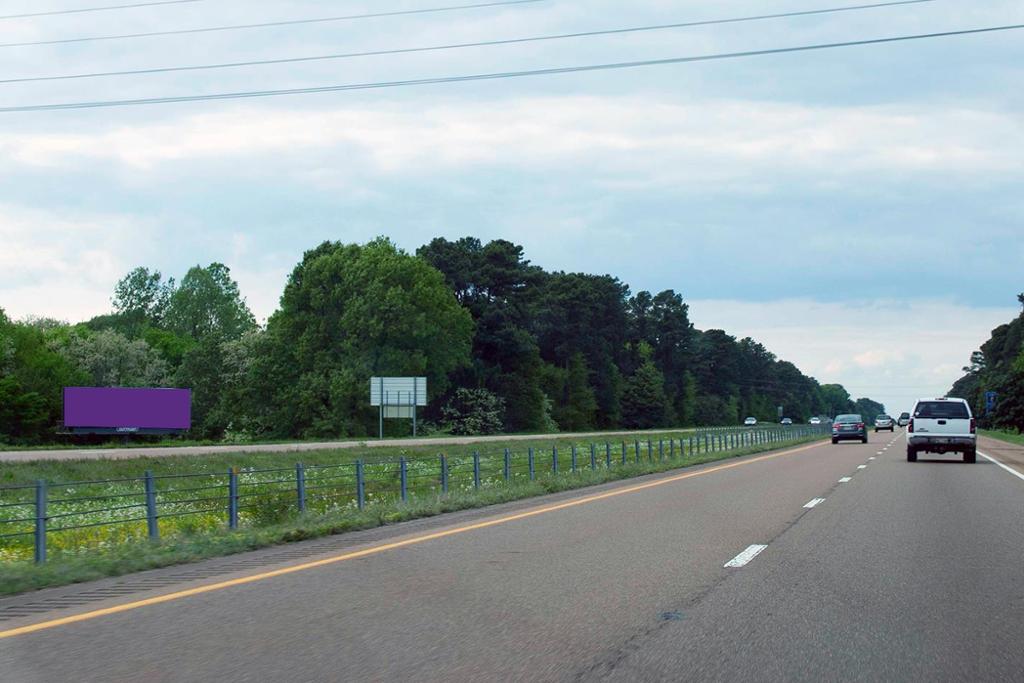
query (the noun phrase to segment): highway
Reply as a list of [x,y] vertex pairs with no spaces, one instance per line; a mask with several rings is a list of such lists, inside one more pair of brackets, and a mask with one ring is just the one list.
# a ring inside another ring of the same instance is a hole
[[21,683],[64,681],[591,681],[824,681],[1021,681],[1024,657],[1024,477],[983,458],[969,466],[943,455],[906,463],[902,434],[871,434],[871,443],[814,444],[581,490],[227,558],[0,600],[0,680]]

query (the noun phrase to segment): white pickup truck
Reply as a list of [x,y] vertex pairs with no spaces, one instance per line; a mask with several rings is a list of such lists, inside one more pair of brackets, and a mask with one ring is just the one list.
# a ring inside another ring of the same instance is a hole
[[914,409],[906,432],[907,444],[907,461],[916,462],[918,453],[925,452],[939,453],[956,452],[962,453],[964,462],[973,464],[976,460],[976,424],[966,400],[954,398],[919,399]]

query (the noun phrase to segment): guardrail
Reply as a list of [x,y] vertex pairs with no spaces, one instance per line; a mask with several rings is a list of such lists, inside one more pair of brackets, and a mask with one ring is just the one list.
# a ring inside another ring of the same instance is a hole
[[408,502],[411,498],[506,485],[513,482],[647,462],[674,460],[765,445],[781,444],[828,432],[829,426],[799,425],[786,427],[709,429],[676,439],[591,442],[561,450],[555,445],[549,451],[530,448],[516,453],[507,447],[501,452],[450,457],[385,459],[323,465],[296,464],[290,468],[251,469],[234,467],[225,472],[156,475],[148,471],[139,477],[58,483],[40,480],[33,485],[0,487],[0,560],[33,557],[36,563],[47,562],[48,544],[57,539],[63,552],[73,554],[142,537],[156,540],[169,533],[193,533],[215,529],[264,526],[307,512],[325,513],[342,510],[359,510],[381,502]]

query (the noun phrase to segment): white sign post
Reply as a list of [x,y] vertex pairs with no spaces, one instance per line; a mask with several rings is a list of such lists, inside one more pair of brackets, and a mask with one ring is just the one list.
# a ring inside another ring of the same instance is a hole
[[379,407],[379,435],[383,440],[383,424],[385,418],[394,419],[413,419],[413,436],[417,435],[417,407],[427,405],[427,383],[425,377],[372,377],[370,381],[370,405]]

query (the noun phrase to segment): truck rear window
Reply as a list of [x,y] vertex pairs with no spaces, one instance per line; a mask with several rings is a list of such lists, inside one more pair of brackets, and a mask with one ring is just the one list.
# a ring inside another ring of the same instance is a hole
[[960,402],[929,401],[919,403],[916,408],[915,415],[916,418],[934,419],[966,419],[970,417],[969,412],[965,404]]

